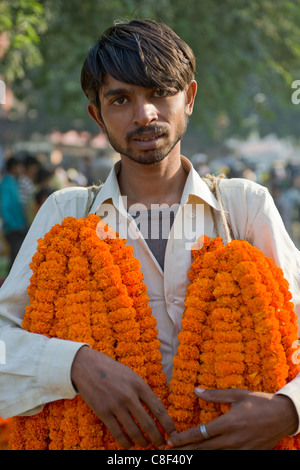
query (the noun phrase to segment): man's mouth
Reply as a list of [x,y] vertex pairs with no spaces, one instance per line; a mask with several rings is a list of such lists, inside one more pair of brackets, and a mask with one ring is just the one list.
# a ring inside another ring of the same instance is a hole
[[156,135],[147,137],[136,137],[132,140],[143,141],[151,141],[159,138],[164,134],[158,134],[160,135]]
[[146,134],[136,135],[131,138],[137,148],[144,151],[157,149],[160,144],[165,134],[161,133],[152,133],[150,134]]
[[129,140],[142,141],[150,141],[158,139],[163,136],[164,136],[167,130],[168,129],[165,129],[161,126],[152,126],[150,127],[142,127],[130,132],[127,136],[128,141]]
[[151,126],[153,127],[135,129],[127,136],[128,140],[132,142],[136,146],[138,150],[144,151],[157,149],[162,143],[163,138],[166,136],[167,129],[165,129],[161,126]]

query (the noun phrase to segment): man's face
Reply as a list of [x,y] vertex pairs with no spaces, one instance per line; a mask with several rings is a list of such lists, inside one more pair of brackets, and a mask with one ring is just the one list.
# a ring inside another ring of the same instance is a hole
[[91,115],[98,123],[102,130],[106,133],[113,148],[122,156],[127,157],[136,162],[144,164],[154,164],[162,160],[172,152],[180,152],[180,141],[186,129],[188,116],[191,114],[197,85],[193,81],[185,91],[172,93],[165,90],[146,88],[121,82],[108,75],[99,94],[101,113],[101,118],[92,104],[93,112],[89,109]]

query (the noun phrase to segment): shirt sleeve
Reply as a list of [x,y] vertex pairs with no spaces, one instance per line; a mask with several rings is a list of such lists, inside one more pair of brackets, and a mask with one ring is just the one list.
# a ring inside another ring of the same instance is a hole
[[33,222],[11,270],[0,290],[0,415],[3,419],[22,414],[34,414],[41,410],[45,403],[64,398],[73,398],[76,394],[72,384],[70,373],[73,360],[78,350],[85,343],[80,343],[48,337],[34,333],[30,333],[22,329],[22,319],[29,301],[27,290],[32,273],[29,266],[37,247],[37,242],[54,225],[62,221],[65,213],[70,216],[76,216],[80,211],[80,206],[86,202],[85,193],[79,192],[78,202],[70,191],[63,199],[62,205],[57,203],[59,197],[55,194],[47,199]]
[[[272,197],[266,188],[249,181],[229,180],[225,188],[226,182],[223,187],[224,205],[229,215],[234,236],[237,239],[241,238],[247,240],[254,246],[263,251],[265,255],[273,259],[274,263],[282,269],[284,276],[288,281],[296,314],[298,318],[298,325],[300,328],[300,253],[289,236]],[[288,396],[293,402],[297,410],[299,426],[296,433],[300,432],[300,373],[294,379],[277,392]]]

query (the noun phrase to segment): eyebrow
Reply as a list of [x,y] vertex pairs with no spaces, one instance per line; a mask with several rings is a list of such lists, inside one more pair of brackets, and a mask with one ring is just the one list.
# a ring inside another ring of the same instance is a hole
[[126,88],[117,88],[115,89],[110,89],[106,91],[103,95],[103,98],[109,98],[109,97],[118,95],[127,94],[131,92]]

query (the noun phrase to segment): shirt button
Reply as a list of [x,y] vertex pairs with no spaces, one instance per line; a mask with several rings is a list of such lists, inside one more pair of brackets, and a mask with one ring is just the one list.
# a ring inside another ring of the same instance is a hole
[[168,298],[168,302],[170,303],[174,303],[175,299],[176,298],[172,295],[169,295]]

